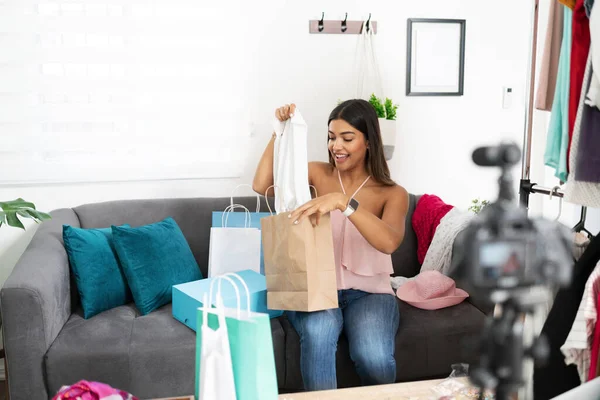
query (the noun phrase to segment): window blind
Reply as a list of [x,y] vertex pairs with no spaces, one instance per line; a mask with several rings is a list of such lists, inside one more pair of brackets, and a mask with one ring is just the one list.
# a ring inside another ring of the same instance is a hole
[[187,178],[233,177],[240,175],[246,160],[245,151],[250,134],[250,79],[243,65],[250,62],[250,49],[238,35],[224,32],[222,16],[227,15],[227,26],[236,26],[236,32],[243,32],[246,24],[242,9],[231,4],[207,5],[202,2],[161,0],[134,3],[119,1],[48,1],[0,0],[0,183],[18,183],[133,180]]

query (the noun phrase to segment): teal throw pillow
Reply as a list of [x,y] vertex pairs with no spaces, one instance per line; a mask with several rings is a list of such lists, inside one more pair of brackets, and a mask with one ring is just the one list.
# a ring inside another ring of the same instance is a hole
[[76,283],[82,306],[85,320],[112,308],[126,304],[132,301],[132,297],[115,251],[111,228],[87,229],[73,227],[69,225],[63,225],[63,238],[65,247]]
[[162,221],[134,228],[112,226],[115,247],[124,271],[136,305],[141,314],[145,315],[162,306],[171,302],[172,298],[172,286],[174,285],[202,279],[202,274],[189,246],[181,230],[173,218],[169,217]]

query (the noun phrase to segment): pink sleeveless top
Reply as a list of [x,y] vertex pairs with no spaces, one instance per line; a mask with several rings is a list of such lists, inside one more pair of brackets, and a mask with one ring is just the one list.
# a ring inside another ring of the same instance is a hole
[[[374,248],[362,235],[349,219],[338,209],[330,213],[338,289],[356,289],[371,293],[379,293],[394,294],[390,281],[390,276],[393,272],[391,255],[383,253]],[[356,195],[369,180],[370,175],[359,187],[352,196]],[[338,176],[342,192],[346,193],[338,170]]]

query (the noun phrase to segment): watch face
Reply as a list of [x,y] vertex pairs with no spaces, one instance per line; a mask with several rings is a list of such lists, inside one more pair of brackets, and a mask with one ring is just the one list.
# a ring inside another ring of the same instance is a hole
[[349,203],[349,206],[353,208],[355,210],[357,210],[359,203],[356,199],[352,198]]

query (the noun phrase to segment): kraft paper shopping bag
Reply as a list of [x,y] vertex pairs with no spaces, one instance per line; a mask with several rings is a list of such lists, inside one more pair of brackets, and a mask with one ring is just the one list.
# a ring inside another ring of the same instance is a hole
[[[261,237],[260,230],[252,227],[250,212],[243,206],[234,204],[233,206],[228,206],[222,216],[222,227],[211,227],[209,249],[208,277],[212,277],[231,272],[236,272],[249,269],[260,273]],[[244,227],[228,227],[228,219],[235,208],[241,208],[245,210],[244,215],[245,220]]]
[[[239,300],[236,307],[224,309],[225,321],[227,329],[234,380],[236,400],[276,400],[278,396],[278,389],[274,355],[270,320],[268,314],[252,312],[248,307],[241,307],[241,298],[248,295],[247,289],[243,281],[234,272],[217,277],[211,286],[219,292],[218,286],[221,281],[225,280],[236,286],[236,294]],[[201,354],[198,349],[202,348],[202,335],[197,333],[196,369],[196,394],[199,390],[202,373]],[[207,317],[209,327],[215,328],[219,322],[216,315],[212,312],[207,312],[202,308],[198,308],[198,326],[200,326]],[[248,298],[245,304],[249,304]]]
[[292,224],[286,212],[261,219],[263,248],[265,261],[265,274],[267,281],[267,306],[274,309],[298,311],[315,311],[334,308],[338,307],[337,285],[330,218],[329,214],[322,216],[319,225],[313,226],[309,219],[304,219],[297,225]]

